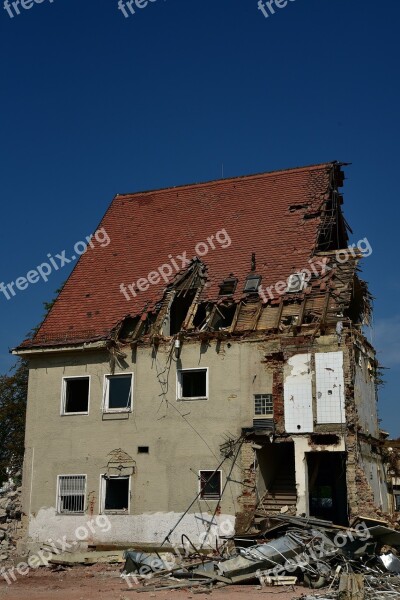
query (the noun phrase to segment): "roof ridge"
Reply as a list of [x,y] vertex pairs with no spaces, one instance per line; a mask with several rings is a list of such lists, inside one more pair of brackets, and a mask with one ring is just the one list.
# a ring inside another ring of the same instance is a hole
[[218,179],[201,182],[188,183],[175,186],[170,186],[133,192],[121,193],[116,194],[114,198],[121,197],[129,197],[142,196],[155,193],[197,187],[225,184],[228,182],[242,180],[251,180],[268,176],[274,176],[282,174],[287,174],[295,172],[300,172],[310,170],[317,170],[325,167],[344,166],[351,164],[334,160],[327,162],[275,170],[249,174],[227,178]]

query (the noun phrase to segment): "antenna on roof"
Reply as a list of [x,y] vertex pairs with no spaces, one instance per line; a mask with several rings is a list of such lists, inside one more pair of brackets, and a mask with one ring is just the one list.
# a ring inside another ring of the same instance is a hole
[[224,165],[222,162],[222,179],[224,176]]

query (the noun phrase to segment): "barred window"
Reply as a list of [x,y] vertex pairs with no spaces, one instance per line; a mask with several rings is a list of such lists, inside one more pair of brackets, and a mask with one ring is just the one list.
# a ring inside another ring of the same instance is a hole
[[261,416],[269,415],[273,414],[273,401],[272,394],[254,394],[254,414]]
[[58,512],[62,514],[77,513],[84,513],[85,509],[86,476],[87,475],[60,475],[58,478]]

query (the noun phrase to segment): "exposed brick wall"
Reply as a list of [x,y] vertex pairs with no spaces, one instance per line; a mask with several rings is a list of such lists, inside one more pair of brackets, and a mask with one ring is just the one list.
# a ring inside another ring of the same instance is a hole
[[372,518],[381,516],[383,514],[379,507],[377,507],[374,498],[374,494],[364,469],[361,464],[360,459],[361,448],[358,442],[356,434],[348,431],[346,439],[347,451],[347,481],[350,521],[354,518],[359,515]]
[[[273,372],[273,380],[272,389],[274,404],[275,436],[286,436],[284,418],[284,367],[290,357],[299,353],[332,352],[343,350],[344,359],[344,375],[346,406],[346,424],[315,425],[314,431],[335,433],[345,436],[347,455],[347,470],[348,506],[350,522],[357,515],[376,517],[382,514],[379,507],[374,503],[374,494],[360,459],[360,450],[356,435],[362,435],[360,422],[354,398],[355,357],[354,346],[354,331],[345,331],[340,346],[336,335],[311,337],[312,336],[285,336],[281,334],[277,334],[264,341],[260,346],[261,353],[260,357],[266,368]],[[237,529],[243,533],[250,524],[253,510],[256,506],[255,494],[251,488],[245,486],[240,500],[240,510],[237,516]],[[250,442],[243,445],[242,455],[243,471],[243,480],[246,485],[255,485],[256,474],[253,467],[254,454]]]
[[243,444],[240,455],[240,465],[242,473],[243,490],[241,495],[238,499],[240,508],[236,515],[236,534],[244,534],[252,523],[254,511],[257,505],[256,490],[256,471],[254,463],[255,459],[255,453],[252,447],[252,442],[248,441]]

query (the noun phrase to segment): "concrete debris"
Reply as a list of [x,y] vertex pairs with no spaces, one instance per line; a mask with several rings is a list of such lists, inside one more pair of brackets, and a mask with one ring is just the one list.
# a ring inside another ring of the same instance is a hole
[[0,486],[0,561],[2,568],[7,561],[11,561],[18,556],[18,543],[22,540],[23,535],[21,519],[22,515],[21,496],[21,489],[14,481],[10,481]]
[[[52,558],[48,559],[48,562],[52,565],[62,566],[91,565],[102,563],[111,564],[124,563],[123,555],[123,551],[112,551],[106,552],[91,551],[86,553],[82,552],[64,553],[54,554]],[[42,546],[42,549],[48,552],[49,550]]]
[[295,585],[297,581],[297,577],[295,576],[284,576],[268,577],[264,577],[260,576],[260,582],[264,585],[280,586]]
[[[364,600],[400,597],[400,537],[398,533],[382,526],[359,524],[354,528],[344,528],[327,521],[279,515],[271,519],[270,526],[251,544],[250,536],[226,538],[225,543],[216,553],[202,554],[193,547],[194,553],[183,556],[179,554],[149,554],[132,550],[125,553],[126,561],[122,575],[131,585],[132,581],[138,585],[136,592],[190,588],[195,592],[205,588],[209,591],[222,586],[246,583],[258,583],[262,586],[293,586],[297,581],[312,589],[326,588],[321,595],[303,596],[304,600],[318,599],[323,600]],[[387,544],[388,538],[393,542],[390,549]]]

